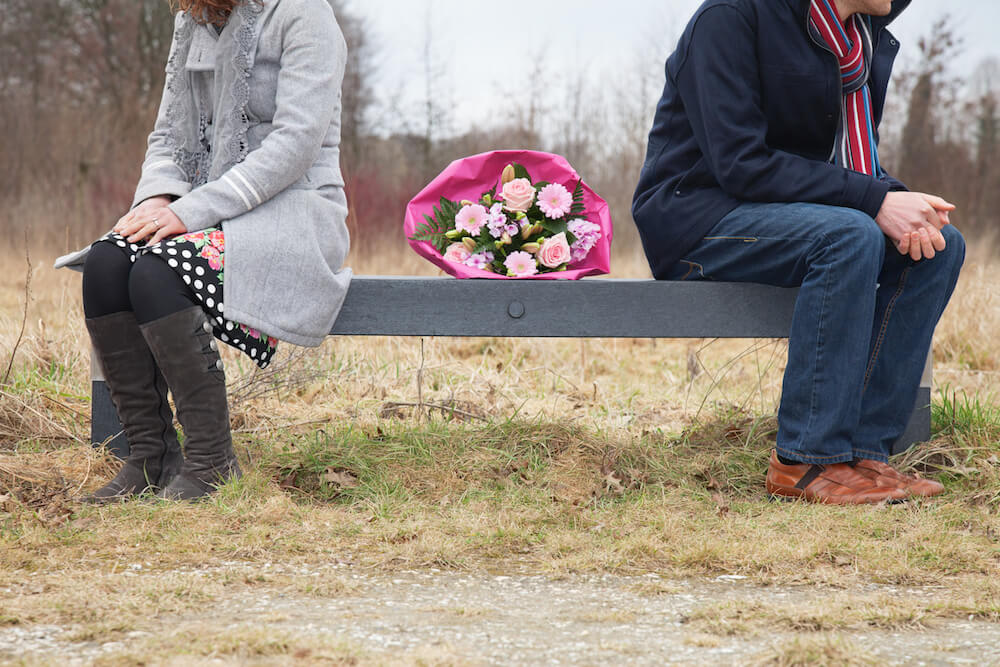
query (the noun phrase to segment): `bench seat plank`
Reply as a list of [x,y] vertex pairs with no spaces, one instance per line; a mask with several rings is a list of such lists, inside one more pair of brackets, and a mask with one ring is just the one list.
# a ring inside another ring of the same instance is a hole
[[449,278],[395,277],[364,277],[353,278],[343,309],[330,334],[335,335],[570,337],[626,338],[782,338],[788,336],[797,290],[755,284],[708,282],[675,282],[644,280],[460,280]]

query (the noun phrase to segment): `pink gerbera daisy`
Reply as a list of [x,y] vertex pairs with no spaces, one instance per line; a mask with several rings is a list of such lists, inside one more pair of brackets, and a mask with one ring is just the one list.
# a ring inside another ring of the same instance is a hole
[[521,251],[516,251],[511,253],[504,262],[509,276],[519,278],[534,275],[538,273],[536,261],[529,253]]
[[540,209],[548,218],[553,219],[561,218],[571,211],[572,203],[572,196],[568,190],[563,186],[557,183],[553,183],[546,186],[540,191],[537,202]]
[[483,225],[487,224],[489,219],[486,208],[477,204],[464,206],[457,215],[455,221],[456,228],[464,231],[473,236],[478,236]]

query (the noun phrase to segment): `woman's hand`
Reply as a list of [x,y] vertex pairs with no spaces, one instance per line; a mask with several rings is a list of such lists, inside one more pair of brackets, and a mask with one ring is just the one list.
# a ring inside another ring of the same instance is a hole
[[946,243],[940,230],[945,224],[950,224],[949,213],[955,209],[954,205],[939,197],[922,193],[906,192],[889,192],[875,221],[886,235],[892,240],[901,254],[908,255],[915,261],[923,259],[932,259],[936,253],[945,249]]
[[125,237],[130,244],[145,240],[150,245],[157,243],[165,238],[187,233],[186,227],[168,206],[172,200],[168,197],[153,197],[142,202],[117,222],[113,230]]

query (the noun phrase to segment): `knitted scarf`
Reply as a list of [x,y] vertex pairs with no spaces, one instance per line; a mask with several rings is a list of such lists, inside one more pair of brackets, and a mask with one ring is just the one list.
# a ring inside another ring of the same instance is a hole
[[814,40],[830,49],[838,59],[842,83],[843,99],[839,128],[832,161],[849,169],[877,177],[881,172],[878,157],[869,82],[872,51],[872,41],[870,17],[855,13],[846,24],[842,22],[831,0],[812,0],[809,15],[809,30]]
[[207,134],[207,116],[197,114],[191,89],[191,74],[186,67],[195,29],[200,28],[189,14],[181,12],[176,19],[173,41],[167,63],[165,85],[171,94],[171,101],[163,111],[166,124],[166,143],[173,149],[173,159],[195,187],[218,178],[230,168],[245,159],[248,151],[247,136],[250,123],[248,112],[250,93],[248,82],[261,27],[259,19],[264,7],[257,2],[244,2],[239,4],[230,16],[234,44],[232,62],[221,63],[216,71],[225,73],[215,83],[222,110],[214,120],[214,128],[211,138]]

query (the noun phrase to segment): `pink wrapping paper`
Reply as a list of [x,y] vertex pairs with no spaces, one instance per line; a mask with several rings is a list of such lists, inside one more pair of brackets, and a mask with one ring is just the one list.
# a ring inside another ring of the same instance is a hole
[[[565,159],[559,155],[527,150],[506,150],[489,152],[456,160],[409,202],[404,223],[405,237],[416,252],[456,278],[512,279],[507,276],[447,261],[430,242],[409,240],[418,226],[424,222],[424,214],[432,215],[434,207],[442,197],[455,201],[466,199],[476,201],[495,185],[499,188],[502,171],[507,164],[519,163],[527,169],[533,183],[544,181],[562,184],[571,191],[580,177]],[[584,214],[580,216],[600,226],[602,237],[582,261],[569,265],[566,271],[543,273],[520,279],[578,279],[586,276],[610,273],[610,247],[613,236],[613,227],[608,204],[584,182]]]

